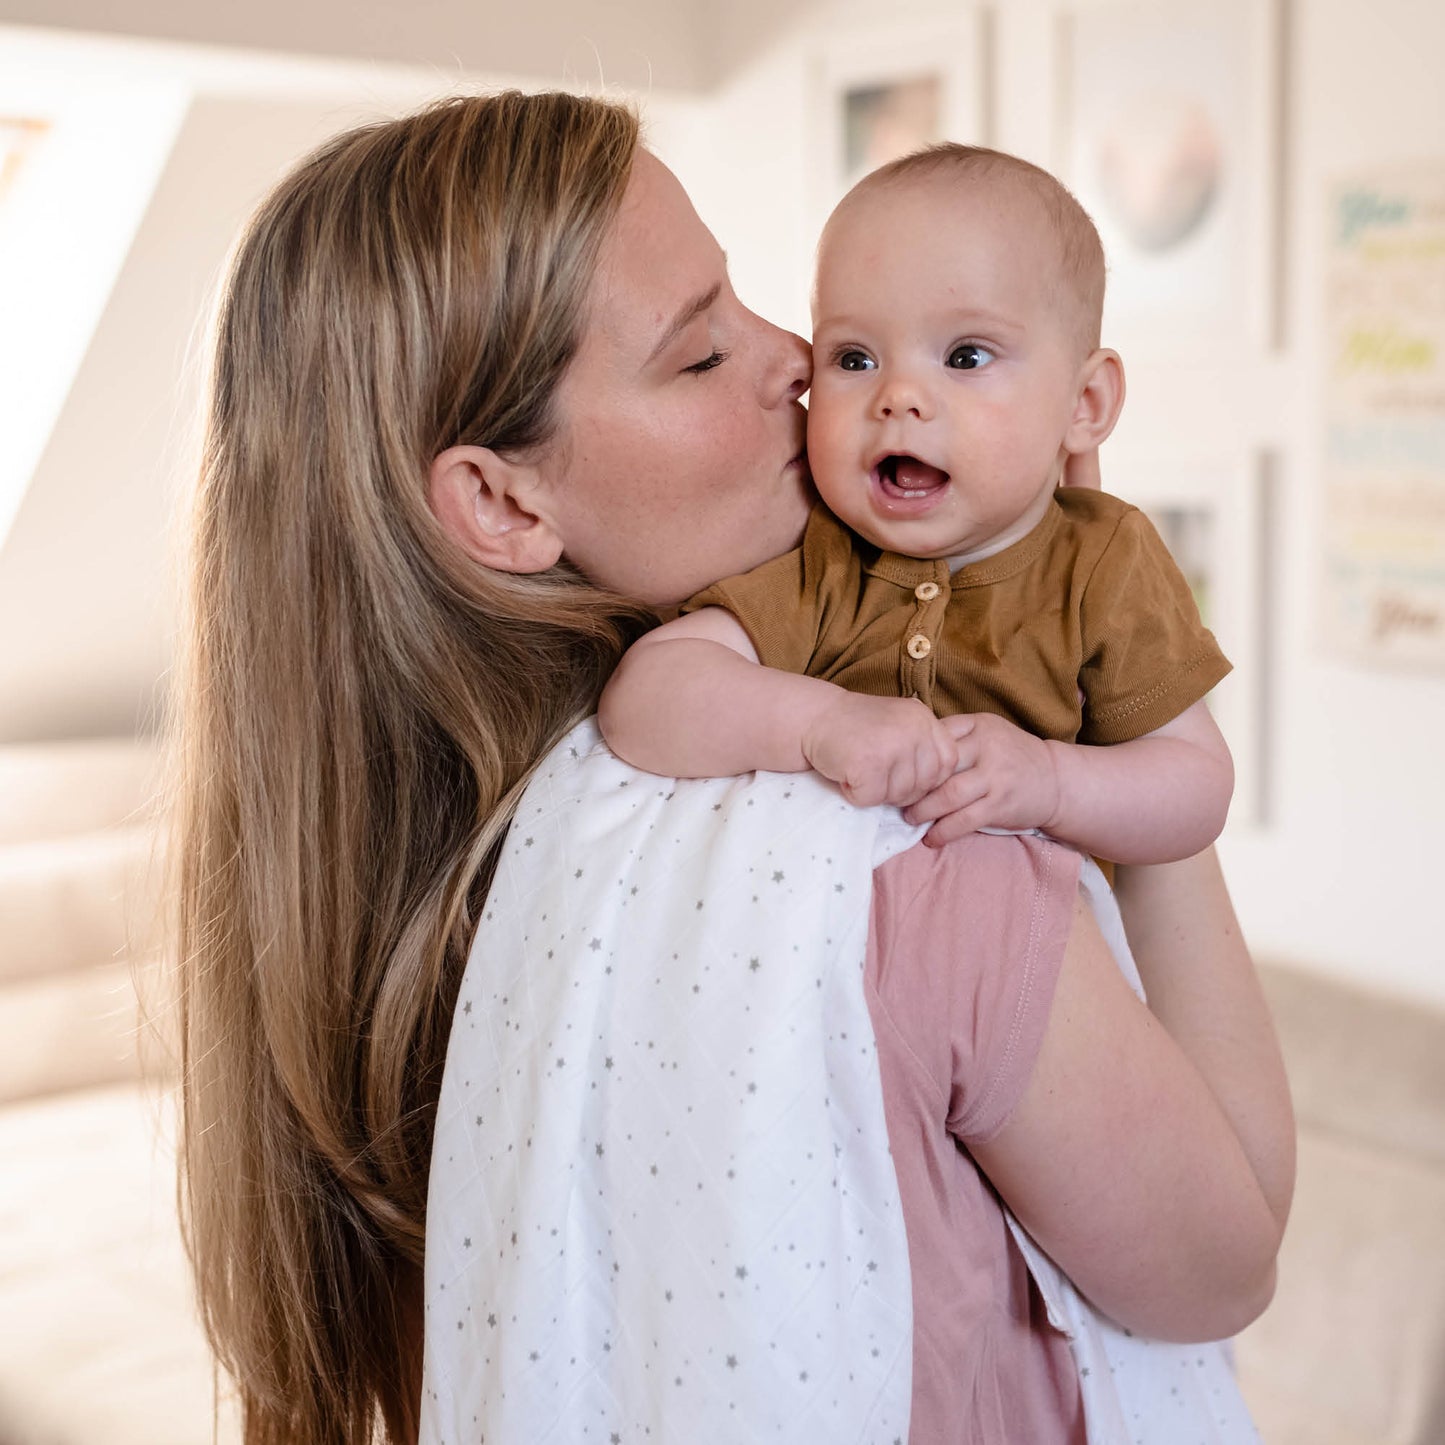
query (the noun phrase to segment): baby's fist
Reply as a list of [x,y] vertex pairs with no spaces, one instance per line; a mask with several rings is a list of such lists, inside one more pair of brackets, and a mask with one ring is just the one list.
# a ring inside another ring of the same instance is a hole
[[833,704],[816,717],[801,741],[806,761],[821,774],[838,783],[845,797],[861,807],[887,803],[905,806],[923,797],[953,773],[959,753],[950,730],[917,699],[894,699],[842,692]]

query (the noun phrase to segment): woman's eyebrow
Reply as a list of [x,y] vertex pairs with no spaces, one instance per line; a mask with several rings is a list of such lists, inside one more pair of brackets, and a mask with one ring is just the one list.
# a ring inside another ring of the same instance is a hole
[[696,317],[710,309],[717,300],[721,290],[721,282],[717,282],[685,305],[669,325],[648,357],[645,364],[649,364],[657,358]]

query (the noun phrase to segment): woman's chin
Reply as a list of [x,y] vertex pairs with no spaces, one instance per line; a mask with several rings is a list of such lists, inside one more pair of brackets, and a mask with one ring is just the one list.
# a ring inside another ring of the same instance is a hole
[[778,535],[782,540],[781,545],[776,546],[770,555],[780,555],[797,547],[801,542],[809,514],[819,500],[805,461],[797,471],[790,469],[787,475],[792,505],[779,521]]

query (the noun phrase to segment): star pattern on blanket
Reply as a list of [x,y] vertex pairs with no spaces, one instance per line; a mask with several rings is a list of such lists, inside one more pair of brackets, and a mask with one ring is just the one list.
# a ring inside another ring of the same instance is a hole
[[[859,820],[827,785],[787,780],[692,780],[663,790],[620,786],[619,764],[591,741],[537,774],[512,829],[462,984],[440,1109],[428,1221],[428,1360],[422,1445],[462,1445],[462,1438],[697,1439],[701,1420],[710,1443],[806,1439],[886,1441],[907,1417],[909,1368],[906,1247],[882,1118],[875,1059],[847,1036],[867,1031],[860,979],[868,893],[835,886],[872,869],[874,820],[824,864],[813,841]],[[850,1237],[861,1228],[897,1241],[887,1286],[875,1287],[863,1261],[820,1256],[819,1239]],[[771,885],[756,897],[745,885],[724,908],[712,878],[727,866]],[[847,938],[846,969],[820,968],[814,952]],[[697,850],[713,839],[736,853],[735,865]],[[613,1351],[612,1328],[627,1319],[628,1349]],[[473,1321],[511,1319],[468,1342]],[[466,1139],[452,1137],[447,1120],[465,1114]],[[613,801],[593,804],[591,776]],[[450,1071],[465,1056],[466,1084]],[[441,1353],[442,1326],[457,1342]]]

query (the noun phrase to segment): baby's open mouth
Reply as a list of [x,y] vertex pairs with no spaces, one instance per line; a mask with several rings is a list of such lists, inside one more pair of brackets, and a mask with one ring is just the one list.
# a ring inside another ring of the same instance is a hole
[[880,486],[886,496],[899,499],[916,499],[925,497],[947,485],[949,474],[910,455],[893,453],[881,459],[874,469]]

